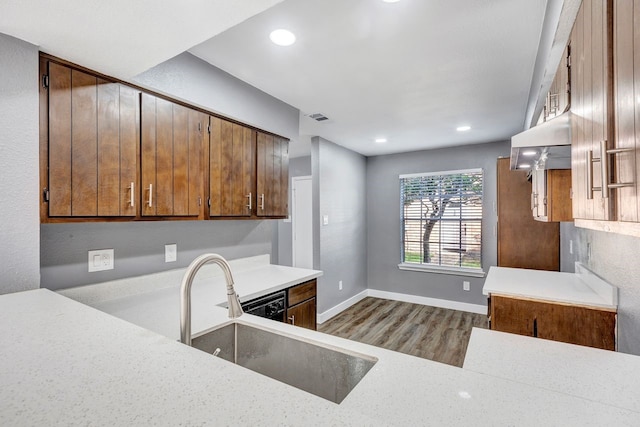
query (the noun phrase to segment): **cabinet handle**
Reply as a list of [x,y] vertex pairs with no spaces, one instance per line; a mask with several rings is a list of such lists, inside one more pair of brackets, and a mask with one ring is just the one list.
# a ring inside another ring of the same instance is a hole
[[129,202],[131,207],[134,207],[135,205],[135,199],[134,195],[135,191],[135,183],[133,182],[132,181],[129,188],[130,190],[130,200]]
[[[607,149],[607,141],[605,140],[600,141],[600,151],[601,155],[597,158],[593,157],[593,151],[589,150],[587,153],[587,199],[593,199],[593,191],[600,191],[602,199],[607,199],[609,196],[609,189],[612,189],[635,186],[635,182],[618,183],[611,183],[609,175],[609,156],[622,153],[635,151],[631,148]],[[593,163],[595,163],[600,162],[602,187],[593,187]]]
[[252,194],[251,192],[246,196],[248,199],[248,204],[246,206],[249,210],[250,212],[252,209]]
[[263,192],[261,195],[261,200],[260,209],[264,211],[264,203],[265,197]]
[[295,315],[291,315],[293,316],[288,317],[288,320],[292,323],[290,324],[295,325]]
[[593,158],[593,150],[588,150],[586,154],[586,160],[587,172],[586,176],[587,182],[587,199],[593,199],[593,191],[598,191],[602,188],[593,188],[593,163],[599,161],[599,158]]
[[[603,175],[606,179],[603,178],[603,183],[606,183],[606,189],[613,189],[627,187],[631,187],[635,185],[634,181],[622,183],[611,183],[609,175],[609,156],[627,152],[632,152],[636,150],[633,148],[627,148],[607,149],[606,140],[601,142],[601,153],[606,153],[603,155],[605,161],[602,161],[602,171]],[[608,191],[603,192],[603,198],[608,198]]]
[[148,192],[149,194],[147,203],[149,208],[153,206],[153,200],[152,193],[153,195],[152,189],[153,185],[151,184],[149,184]]

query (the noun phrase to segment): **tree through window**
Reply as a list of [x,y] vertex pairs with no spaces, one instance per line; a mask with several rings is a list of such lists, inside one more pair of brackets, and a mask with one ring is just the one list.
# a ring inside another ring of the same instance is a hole
[[402,262],[430,266],[481,269],[481,239],[483,174],[481,169],[406,175],[400,176],[401,198],[402,248]]

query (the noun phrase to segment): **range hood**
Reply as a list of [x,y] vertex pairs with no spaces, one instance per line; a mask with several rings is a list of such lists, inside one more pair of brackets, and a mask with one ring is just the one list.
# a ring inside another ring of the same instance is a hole
[[568,111],[552,119],[511,137],[510,170],[555,169],[571,169],[571,130],[570,116],[572,112]]

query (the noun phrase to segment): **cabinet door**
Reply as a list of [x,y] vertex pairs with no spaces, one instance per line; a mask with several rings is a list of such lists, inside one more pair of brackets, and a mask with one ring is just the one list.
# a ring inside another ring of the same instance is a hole
[[615,148],[628,150],[615,155],[611,155],[614,172],[613,182],[629,185],[615,190],[616,200],[617,219],[621,221],[640,222],[640,188],[638,184],[640,177],[640,143],[637,136],[640,132],[640,2],[627,0],[615,0],[614,5],[614,87],[616,112],[615,116],[616,134]]
[[535,336],[535,332],[536,325],[534,325],[535,315],[531,301],[511,298],[495,295],[491,295],[491,310],[490,314],[491,320],[491,329],[499,331],[529,336]]
[[615,312],[579,306],[538,302],[535,307],[537,322],[537,334],[539,338],[547,339],[608,350],[615,350],[615,334],[616,316]]
[[205,116],[187,108],[148,94],[142,93],[142,136],[141,141],[142,161],[143,203],[142,216],[199,216],[202,199],[202,152],[203,130]]
[[607,220],[611,218],[611,199],[607,197],[607,189],[592,191],[591,188],[601,188],[603,181],[601,163],[588,160],[602,158],[601,142],[605,141],[608,146],[612,145],[613,138],[612,109],[612,65],[610,51],[612,44],[610,14],[607,6],[609,2],[605,1],[584,0],[580,9],[571,36],[571,49],[572,123],[573,217],[583,219]]
[[228,216],[241,217],[251,215],[256,202],[253,188],[255,179],[255,132],[249,128],[211,116],[210,121],[209,162],[209,183],[210,187],[209,206],[209,217]]
[[498,265],[505,267],[526,268],[559,271],[559,258],[560,236],[558,223],[547,223],[536,221],[531,214],[531,199],[532,189],[531,184],[527,181],[526,172],[509,170],[509,158],[502,158],[497,161],[498,190]]
[[287,309],[287,322],[293,325],[309,329],[315,330],[317,329],[316,320],[316,299],[315,297]]
[[258,198],[257,215],[268,217],[284,217],[288,216],[288,165],[289,161],[288,154],[288,142],[286,139],[266,134],[259,132],[257,136],[257,192]]
[[49,123],[48,159],[49,217],[85,217],[136,216],[135,202],[136,187],[139,112],[138,91],[50,61],[48,65],[49,85]]

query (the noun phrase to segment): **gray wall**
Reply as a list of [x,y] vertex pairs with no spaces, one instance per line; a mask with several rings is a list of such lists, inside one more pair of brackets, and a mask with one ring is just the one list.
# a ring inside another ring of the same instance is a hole
[[[273,264],[278,262],[278,230],[276,220],[250,221],[182,221],[82,224],[46,224],[41,227],[41,247],[42,286],[54,289],[104,281],[185,266],[200,253],[217,252],[231,259],[265,253],[271,254]],[[189,54],[184,53],[134,78],[137,83],[242,121],[296,140],[298,136],[299,111],[287,104],[274,98]],[[87,250],[114,247],[115,269],[107,272],[87,273]],[[178,243],[178,263],[164,263],[164,244]],[[39,229],[36,221],[34,232]],[[32,81],[38,84],[35,75]],[[37,119],[37,110],[32,116]],[[37,206],[31,210],[37,213]]]
[[[486,305],[486,298],[481,294],[485,279],[453,275],[399,270],[398,265],[401,259],[400,195],[399,175],[404,174],[477,168],[482,168],[484,172],[483,218],[482,229],[482,267],[486,273],[491,265],[497,264],[497,240],[494,234],[494,228],[497,222],[497,216],[494,208],[497,196],[496,179],[496,161],[499,156],[509,155],[510,149],[509,141],[460,147],[407,153],[369,158],[367,167],[368,255],[368,281],[370,289],[476,304]],[[462,280],[470,281],[470,291],[462,291]]]
[[[218,253],[228,259],[233,259],[256,255],[272,253],[274,221],[189,221],[110,223],[42,224],[41,260],[42,287],[57,289],[141,275],[186,266],[198,256],[208,252]],[[114,248],[115,270],[87,273],[88,249]],[[178,255],[176,262],[164,263],[164,244],[177,243]]]
[[[640,238],[573,227],[573,223],[561,223],[561,267],[562,271],[574,272],[575,261],[579,261],[592,271],[608,282],[618,287],[619,291],[618,326],[618,339],[619,351],[633,354],[640,355],[640,262],[637,258],[640,254]],[[591,259],[588,255],[587,244],[591,244]],[[569,253],[570,241],[573,241],[573,254]]]
[[[286,221],[284,220],[278,221],[278,264],[288,266],[292,266],[292,224],[290,219]],[[292,208],[291,204],[292,198],[291,199],[292,191],[291,178],[299,176],[311,176],[311,156],[306,156],[304,157],[292,158],[289,162],[289,214],[291,215]]]
[[291,139],[291,145],[296,145],[299,138],[299,110],[273,97],[188,53],[183,53],[133,78],[134,82],[184,100],[229,117]]
[[39,258],[39,178],[38,47],[0,33],[0,169],[1,173],[0,188],[2,199],[0,206],[0,234],[2,241],[0,248],[0,294],[38,288],[40,283]]
[[[367,249],[367,238],[366,179],[367,159],[363,156],[321,138],[315,136],[312,141],[312,170],[314,193],[314,241],[320,244],[313,249],[320,256],[314,262],[325,274],[319,279],[318,300],[318,312],[322,313],[351,297],[367,289],[367,273],[366,269]],[[322,218],[326,214],[329,218],[329,225],[322,225]],[[338,290],[338,280],[343,280],[343,291]]]

